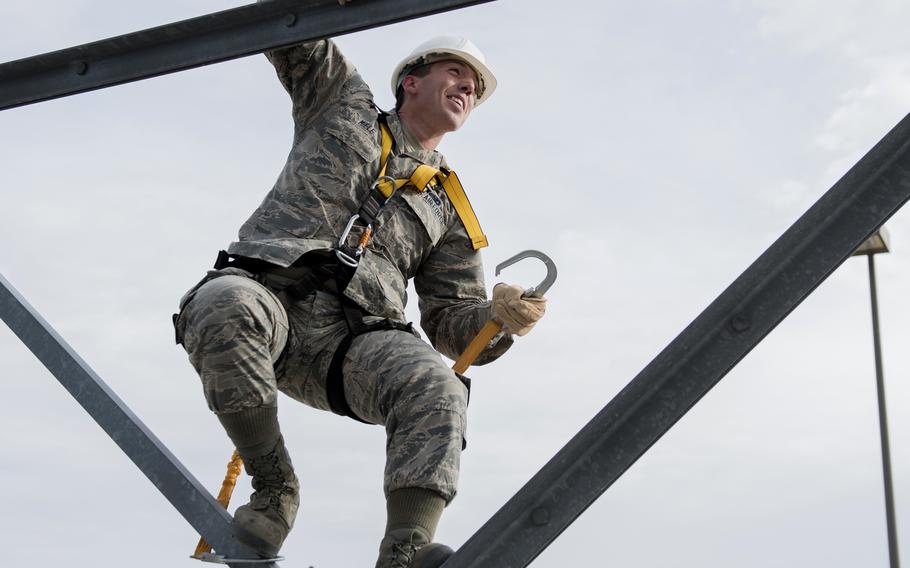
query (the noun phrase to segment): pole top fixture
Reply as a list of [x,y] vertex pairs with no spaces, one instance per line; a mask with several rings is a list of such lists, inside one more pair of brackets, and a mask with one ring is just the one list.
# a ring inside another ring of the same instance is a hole
[[890,238],[888,233],[884,226],[882,226],[859,246],[854,252],[852,256],[872,255],[880,253],[885,253],[890,252]]

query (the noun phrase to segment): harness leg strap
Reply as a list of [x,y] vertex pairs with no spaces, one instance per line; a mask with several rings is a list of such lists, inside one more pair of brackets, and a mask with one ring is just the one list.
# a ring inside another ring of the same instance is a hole
[[348,403],[344,391],[343,372],[344,359],[354,339],[362,335],[378,331],[396,330],[413,333],[412,324],[404,324],[387,319],[370,324],[364,322],[362,309],[353,301],[342,295],[340,301],[349,331],[339,344],[334,353],[328,370],[326,386],[327,396],[330,408],[334,413],[349,417],[364,423],[369,423],[357,416]]
[[344,389],[342,367],[343,369],[344,359],[355,337],[354,333],[349,333],[342,340],[334,352],[328,371],[326,386],[327,396],[328,402],[331,409],[334,413],[352,418],[363,423],[368,423],[358,416],[351,408],[346,399]]

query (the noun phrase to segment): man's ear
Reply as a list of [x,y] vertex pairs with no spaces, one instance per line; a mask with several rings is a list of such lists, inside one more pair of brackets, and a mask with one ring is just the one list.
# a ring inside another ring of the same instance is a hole
[[416,94],[417,90],[418,77],[411,75],[406,75],[402,82],[402,87],[407,94]]

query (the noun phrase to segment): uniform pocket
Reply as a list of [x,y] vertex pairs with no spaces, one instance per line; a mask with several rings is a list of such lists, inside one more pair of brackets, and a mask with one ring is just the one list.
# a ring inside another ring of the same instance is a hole
[[379,142],[375,115],[371,116],[367,113],[358,112],[353,109],[345,109],[340,114],[338,120],[334,120],[325,125],[324,130],[331,138],[341,143],[342,147],[352,150],[355,155],[366,162],[372,162],[380,157],[381,147]]
[[421,192],[405,189],[402,195],[403,200],[420,221],[428,236],[432,246],[436,246],[446,230],[444,204],[441,197],[431,188]]
[[172,315],[172,321],[175,331],[175,340],[178,345],[182,345],[184,341],[185,322],[182,317],[188,304],[192,301],[199,289],[204,285],[210,281],[221,276],[234,275],[243,276],[253,278],[253,274],[247,271],[236,268],[229,267],[218,270],[209,270],[205,276],[200,281],[184,294],[179,303],[178,312]]

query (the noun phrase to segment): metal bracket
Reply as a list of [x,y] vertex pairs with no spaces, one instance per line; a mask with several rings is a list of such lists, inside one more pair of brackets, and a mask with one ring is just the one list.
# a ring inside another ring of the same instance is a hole
[[284,560],[284,557],[278,557],[266,559],[255,559],[233,558],[228,558],[224,556],[209,552],[205,552],[198,555],[192,555],[190,558],[204,562],[226,565],[239,565],[243,566],[250,565],[266,565],[275,563]]

